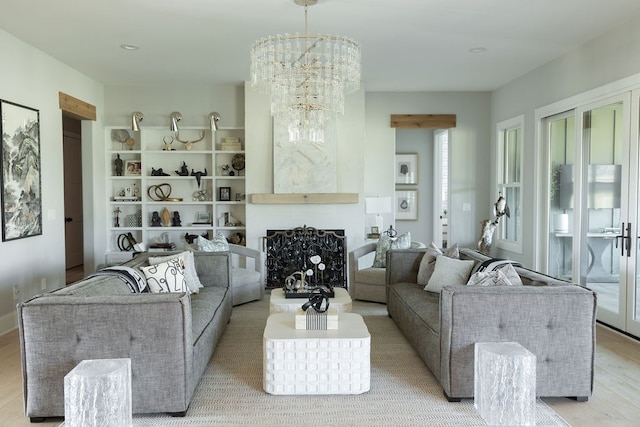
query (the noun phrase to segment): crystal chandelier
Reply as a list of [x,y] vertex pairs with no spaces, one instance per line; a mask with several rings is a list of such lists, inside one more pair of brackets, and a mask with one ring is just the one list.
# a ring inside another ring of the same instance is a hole
[[361,66],[361,53],[359,43],[345,36],[317,34],[309,34],[307,30],[307,18],[308,6],[316,4],[318,0],[293,0],[296,4],[305,7],[305,33],[280,35],[264,38],[255,43],[251,50],[251,78],[253,87],[271,96],[271,113],[273,117],[281,119],[288,124],[289,140],[294,143],[303,142],[320,143],[324,141],[324,122],[344,113],[344,105],[345,95],[358,90],[360,86]]

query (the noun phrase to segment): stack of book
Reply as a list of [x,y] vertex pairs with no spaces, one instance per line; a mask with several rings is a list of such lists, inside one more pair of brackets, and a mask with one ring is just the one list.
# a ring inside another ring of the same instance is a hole
[[171,251],[176,250],[176,244],[172,242],[168,243],[154,243],[149,245],[149,251],[152,252],[167,251]]
[[227,137],[222,140],[221,146],[222,150],[227,151],[240,151],[241,149],[241,143],[238,137]]

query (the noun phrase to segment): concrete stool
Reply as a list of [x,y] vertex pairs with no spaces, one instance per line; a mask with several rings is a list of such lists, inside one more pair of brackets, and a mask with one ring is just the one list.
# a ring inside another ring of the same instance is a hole
[[528,426],[535,426],[536,378],[536,356],[517,343],[513,342],[495,342],[491,343],[475,343],[474,381],[474,405],[483,418],[489,425]]
[[131,360],[127,358],[120,359],[108,359],[86,360],[82,361],[64,377],[65,415],[65,427],[87,427],[98,426],[111,427],[123,427],[132,425],[131,378]]

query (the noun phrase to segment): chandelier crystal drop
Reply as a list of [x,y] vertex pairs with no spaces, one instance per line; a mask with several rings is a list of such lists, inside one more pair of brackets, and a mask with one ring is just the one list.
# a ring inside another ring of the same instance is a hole
[[305,5],[305,34],[287,34],[264,38],[255,43],[251,50],[251,78],[252,86],[263,93],[269,94],[271,98],[271,113],[273,117],[284,120],[288,125],[290,141],[295,143],[302,142],[320,143],[324,140],[324,122],[344,113],[345,95],[356,91],[360,88],[361,68],[361,52],[359,43],[347,37],[335,35],[307,34],[306,22],[307,6],[316,3],[311,0],[296,0],[296,4]]

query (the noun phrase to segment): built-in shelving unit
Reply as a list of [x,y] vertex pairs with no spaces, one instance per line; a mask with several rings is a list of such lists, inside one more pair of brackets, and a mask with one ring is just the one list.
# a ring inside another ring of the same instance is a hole
[[[245,170],[233,169],[244,165],[244,128],[221,128],[213,133],[207,128],[181,128],[177,134],[164,127],[145,127],[136,132],[125,129],[131,139],[122,143],[124,132],[117,132],[122,127],[106,127],[105,133],[107,168],[107,197],[108,237],[107,258],[126,251],[127,242],[125,237],[129,232],[136,242],[143,242],[147,248],[157,242],[173,242],[178,249],[186,246],[185,234],[198,235],[206,233],[211,237],[220,232],[232,240],[245,235]],[[239,141],[232,150],[223,150],[223,142],[231,139]],[[168,224],[163,212],[168,211]],[[121,160],[121,170],[116,165]],[[178,214],[180,226],[176,220]]]

